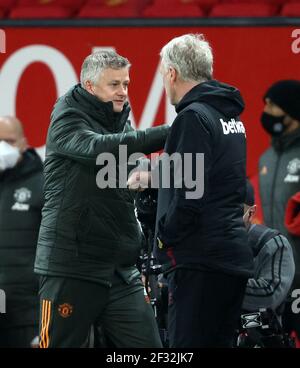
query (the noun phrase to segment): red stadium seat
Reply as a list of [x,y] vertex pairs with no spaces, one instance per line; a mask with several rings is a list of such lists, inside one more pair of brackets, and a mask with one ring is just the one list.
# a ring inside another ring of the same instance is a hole
[[0,18],[4,18],[4,16],[5,12],[3,8],[2,10],[0,7]]
[[9,9],[16,4],[17,0],[0,0],[0,8],[3,9]]
[[148,4],[153,2],[153,0],[86,0],[84,5],[93,6],[100,6],[117,7],[123,5],[121,4],[131,7],[143,7]]
[[23,18],[23,19],[34,18],[70,18],[74,13],[82,4],[84,0],[18,0],[16,6],[11,10],[10,14],[10,18],[14,19],[18,19]]
[[58,6],[60,6],[73,9],[79,8],[85,1],[86,0],[18,0],[17,2],[17,6],[20,7],[28,6],[33,7]]
[[5,16],[11,8],[15,5],[16,1],[17,0],[0,0],[0,6],[1,14],[1,18],[4,18]]
[[9,15],[11,19],[44,19],[65,18],[69,18],[71,17],[73,13],[71,9],[68,9],[64,7],[58,7],[51,6],[43,7],[33,7],[27,6],[29,7],[17,7],[12,9]]
[[[240,3],[252,3],[260,5],[261,4],[273,4],[280,5],[286,2],[286,0],[220,0],[220,3],[224,3],[228,4],[233,3],[235,4]],[[298,0],[293,0],[296,1],[300,1]]]
[[195,1],[199,6],[200,4],[201,9],[205,10],[206,11],[210,10],[214,5],[220,2],[220,0],[195,0]]
[[144,5],[144,1],[138,0],[121,0],[120,2],[116,1],[116,3],[112,2],[111,4],[109,0],[88,0],[86,5],[81,8],[79,12],[78,17],[83,18],[122,18],[139,17],[139,9]]
[[273,4],[266,4],[261,2],[259,3],[228,3],[230,4],[222,3],[218,4],[213,7],[210,13],[210,17],[268,17],[277,15],[278,6]]
[[142,13],[142,17],[157,17],[155,18],[164,17],[202,17],[205,15],[203,10],[200,7],[197,0],[187,2],[180,0],[165,0],[162,2],[159,0],[154,0],[153,4],[151,4],[147,7],[146,7]]
[[290,2],[286,4],[282,7],[280,14],[281,16],[294,17],[300,17],[300,2]]

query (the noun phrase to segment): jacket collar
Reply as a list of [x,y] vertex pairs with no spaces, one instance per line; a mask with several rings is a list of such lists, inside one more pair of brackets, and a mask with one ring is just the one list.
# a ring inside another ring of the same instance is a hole
[[124,105],[122,112],[116,114],[113,109],[113,102],[103,102],[99,100],[99,98],[93,95],[88,92],[78,84],[73,87],[71,91],[71,99],[67,98],[69,103],[78,109],[78,104],[80,104],[80,108],[87,114],[97,121],[108,130],[112,132],[117,132],[122,131],[127,120],[129,115],[130,109],[128,102]]
[[277,137],[272,138],[272,145],[276,151],[282,151],[291,146],[295,144],[295,143],[300,144],[300,127],[298,128],[289,134]]

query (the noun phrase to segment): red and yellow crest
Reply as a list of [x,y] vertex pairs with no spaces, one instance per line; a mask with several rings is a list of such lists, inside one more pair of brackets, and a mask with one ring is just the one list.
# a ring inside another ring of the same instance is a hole
[[73,310],[73,306],[68,303],[64,303],[64,304],[59,305],[58,310],[59,314],[64,318],[70,317],[71,313],[72,315]]

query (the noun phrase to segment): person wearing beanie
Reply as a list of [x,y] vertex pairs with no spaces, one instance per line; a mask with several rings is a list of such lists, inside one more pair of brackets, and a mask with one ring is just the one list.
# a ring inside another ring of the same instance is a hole
[[270,87],[264,95],[264,99],[266,104],[261,119],[262,125],[269,135],[276,136],[287,135],[295,130],[299,129],[300,119],[300,81],[294,80],[283,80],[277,82]]
[[266,226],[277,229],[287,237],[292,246],[294,255],[296,271],[294,281],[291,290],[291,297],[285,313],[286,328],[295,331],[300,338],[300,313],[293,313],[292,307],[294,299],[293,296],[293,290],[300,289],[300,236],[290,232],[290,227],[285,226],[285,218],[288,202],[300,189],[300,80],[280,80],[275,83],[268,89],[264,95],[265,106],[261,118],[262,126],[271,137],[271,142],[270,146],[262,155],[259,160],[259,191],[261,202],[264,222]]

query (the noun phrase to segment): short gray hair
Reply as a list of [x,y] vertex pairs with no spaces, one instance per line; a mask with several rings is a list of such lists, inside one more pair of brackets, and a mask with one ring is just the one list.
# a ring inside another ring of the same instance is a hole
[[128,59],[122,56],[118,55],[115,51],[111,50],[112,51],[102,51],[96,52],[88,56],[84,61],[81,68],[80,81],[83,88],[85,83],[85,82],[89,80],[94,84],[97,82],[100,74],[103,70],[109,68],[118,70],[124,68],[129,68],[131,65]]
[[208,80],[212,79],[213,67],[213,59],[212,50],[208,42],[207,42],[202,34],[188,34],[174,38],[162,48],[160,55],[162,63],[165,68],[172,67],[176,69],[183,81],[196,81],[200,82],[204,80]]

